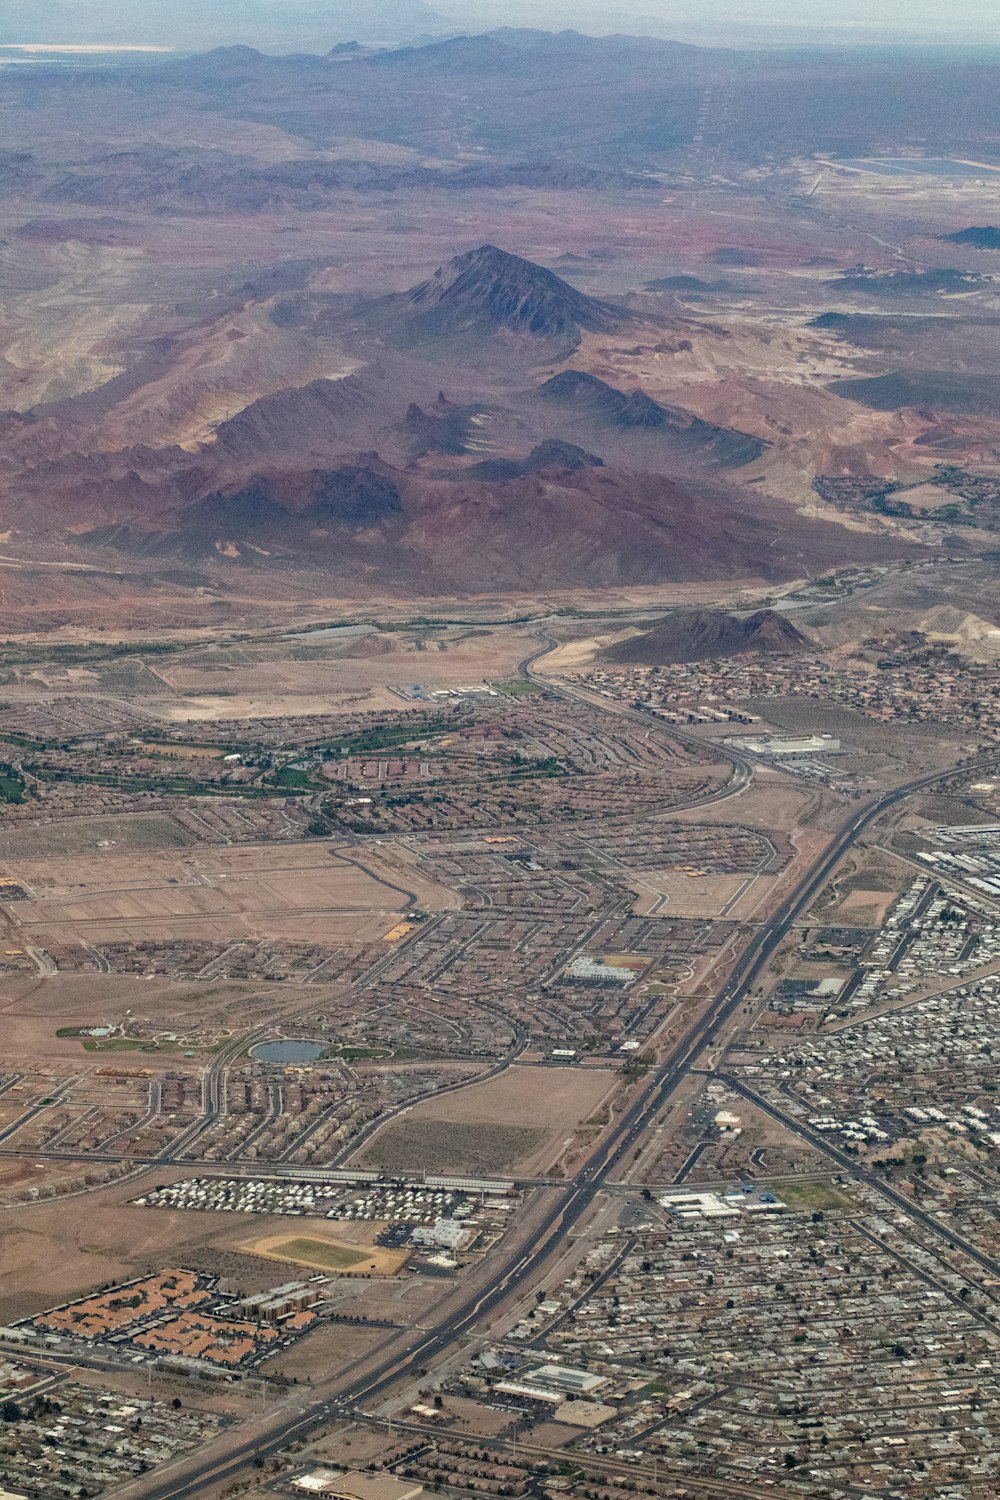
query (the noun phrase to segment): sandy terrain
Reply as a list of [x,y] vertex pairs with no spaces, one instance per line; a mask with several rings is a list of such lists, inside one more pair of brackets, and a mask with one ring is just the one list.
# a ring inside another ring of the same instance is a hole
[[638,915],[657,915],[706,917],[725,916],[739,919],[762,900],[774,882],[774,876],[712,875],[696,877],[674,870],[645,869],[631,877],[630,886],[637,894],[635,910]]
[[[236,1251],[247,1235],[247,1221],[242,1215],[157,1210],[131,1206],[128,1201],[144,1190],[175,1175],[161,1169],[109,1188],[89,1193],[86,1198],[87,1214],[70,1211],[75,1199],[5,1209],[0,1230],[0,1262],[4,1269],[0,1321],[25,1316],[111,1281],[162,1268],[165,1264],[186,1264],[197,1260],[200,1248]],[[253,1222],[260,1235],[288,1233],[288,1220],[261,1218]],[[276,1270],[274,1285],[289,1279]]]
[[887,911],[897,896],[896,891],[870,890],[859,889],[851,892],[840,905],[841,913],[849,913],[866,924],[877,928],[884,922]]
[[358,1155],[361,1162],[404,1168],[420,1165],[422,1154],[435,1158],[422,1163],[432,1170],[450,1167],[453,1171],[542,1173],[572,1142],[575,1131],[617,1086],[618,1078],[612,1070],[514,1066],[484,1083],[458,1090],[443,1098],[418,1104],[380,1130]]
[[[36,858],[47,854],[70,855],[97,850],[101,845],[113,842],[119,851],[130,850],[141,851],[187,847],[194,842],[194,837],[166,813],[145,815],[71,818],[38,827],[22,827],[0,834],[0,860]],[[3,873],[8,876],[9,871],[4,864]]]
[[386,1330],[322,1323],[289,1349],[280,1350],[258,1367],[262,1374],[280,1373],[288,1378],[303,1381],[319,1380],[329,1376],[332,1370],[341,1369],[378,1347],[390,1337]]
[[[431,690],[462,687],[509,678],[533,641],[525,628],[458,628],[439,631],[358,636],[351,647],[316,630],[289,642],[278,659],[236,664],[211,665],[203,658],[164,667],[163,678],[173,688],[174,698],[149,699],[143,706],[173,722],[199,722],[232,717],[264,718],[298,714],[317,714],[348,706],[353,710],[418,708],[401,690],[418,683]],[[315,660],[294,659],[308,652],[317,656]]]
[[[56,1036],[60,1029],[119,1024],[124,1020],[148,1021],[184,1036],[191,1028],[216,1038],[245,1031],[265,1019],[278,1023],[286,1008],[302,1007],[302,994],[292,987],[230,982],[184,982],[111,974],[63,974],[51,976],[0,976],[0,1016],[7,1066],[49,1062],[97,1068],[107,1064],[107,1055],[85,1052],[79,1038]],[[164,1053],[121,1054],[120,1062],[148,1069],[176,1066],[176,1054]],[[316,1002],[321,1005],[325,988],[316,986]]]
[[324,843],[313,841],[301,844],[200,850],[182,854],[149,852],[140,860],[109,849],[85,858],[8,859],[3,872],[22,883],[31,896],[8,907],[13,922],[26,943],[44,943],[46,938],[70,942],[132,941],[167,936],[227,939],[244,935],[354,945],[380,940],[397,926],[412,894],[426,910],[456,906],[454,894],[405,869],[403,877],[373,861],[339,856]]

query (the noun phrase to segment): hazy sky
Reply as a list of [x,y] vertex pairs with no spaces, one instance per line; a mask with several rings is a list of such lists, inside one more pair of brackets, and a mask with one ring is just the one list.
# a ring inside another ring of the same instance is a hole
[[167,42],[186,48],[241,41],[280,50],[316,49],[361,35],[367,26],[370,40],[407,41],[436,30],[479,29],[506,24],[556,28],[570,26],[597,32],[624,30],[719,44],[806,40],[843,41],[902,39],[947,42],[1000,41],[1000,0],[797,0],[0,0],[0,42]]
[[1000,42],[1000,0],[954,0],[947,5],[938,0],[624,0],[619,5],[603,0],[453,0],[438,0],[436,8],[449,15],[474,14],[494,19],[505,12],[523,24],[533,15],[535,25],[589,24],[605,27],[616,24],[630,31],[647,24],[659,34],[697,32],[721,41],[728,35],[745,37],[756,34],[762,38],[784,32],[856,38],[886,36],[933,37],[943,41],[990,40]]

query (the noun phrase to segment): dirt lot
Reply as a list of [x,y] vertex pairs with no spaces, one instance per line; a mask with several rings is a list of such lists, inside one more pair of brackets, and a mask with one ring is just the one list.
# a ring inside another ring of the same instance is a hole
[[4,872],[31,893],[11,911],[27,942],[118,942],[190,935],[204,941],[245,936],[354,945],[380,940],[396,926],[412,895],[427,909],[457,905],[456,895],[405,869],[383,867],[375,860],[340,857],[321,841],[298,844],[200,849],[196,852],[147,852],[141,859],[114,849],[77,857],[7,859]]
[[[6,1209],[0,1227],[0,1264],[3,1268],[0,1308],[0,1322],[26,1316],[102,1285],[174,1264],[198,1266],[201,1248],[217,1252],[238,1248],[248,1235],[244,1215],[158,1210],[134,1206],[128,1200],[177,1173],[151,1171],[81,1197]],[[261,1237],[289,1232],[287,1219],[262,1217],[254,1222]],[[275,1267],[274,1285],[290,1278]]]
[[711,875],[695,877],[676,870],[645,869],[631,877],[630,886],[637,894],[635,909],[637,916],[654,915],[706,917],[725,915],[738,919],[748,915],[763,898],[775,880],[775,876]]
[[850,893],[841,904],[840,913],[850,920],[855,920],[865,926],[879,927],[883,924],[886,914],[896,897],[896,893],[890,890],[857,890]]
[[119,851],[131,850],[142,851],[187,847],[194,843],[193,837],[168,814],[83,818],[72,818],[37,828],[25,827],[0,834],[0,860],[28,860],[48,855],[76,855],[86,850],[92,853],[105,843],[113,842]]
[[[80,1037],[58,1036],[57,1031],[121,1023],[128,1013],[135,1020],[149,1020],[186,1036],[193,1028],[215,1037],[245,1030],[264,1018],[278,1020],[286,1007],[302,1003],[293,989],[224,982],[218,984],[141,979],[125,975],[62,974],[54,976],[0,976],[0,1018],[5,1050],[4,1064],[8,1067],[50,1061],[100,1067],[105,1061],[99,1053],[86,1054]],[[122,1058],[144,1068],[177,1065],[168,1052]],[[323,987],[317,987],[317,1000],[322,1000]]]
[[480,628],[457,627],[440,630],[374,634],[355,638],[345,647],[344,642],[315,631],[276,648],[273,659],[244,662],[224,660],[208,666],[203,657],[171,664],[162,674],[177,696],[172,700],[155,699],[143,705],[175,722],[237,717],[261,718],[328,712],[332,709],[406,709],[407,700],[398,689],[417,683],[431,689],[454,688],[510,678],[531,639],[526,630],[506,627]]
[[329,1377],[332,1372],[341,1370],[375,1350],[390,1337],[386,1330],[321,1323],[297,1343],[273,1355],[258,1367],[262,1374],[280,1373],[287,1378],[302,1381],[317,1381]]
[[766,830],[770,828],[781,830],[791,837],[801,828],[837,826],[844,818],[847,805],[844,798],[820,786],[809,786],[793,779],[785,772],[764,766],[755,767],[754,781],[739,795],[704,807],[669,813],[670,823],[742,823]]
[[855,849],[838,869],[811,909],[810,917],[828,923],[877,927],[882,925],[887,911],[898,895],[911,885],[916,873],[901,861],[881,849],[861,847]]
[[572,1141],[575,1131],[599,1106],[619,1081],[611,1070],[514,1066],[482,1084],[474,1084],[442,1098],[417,1105],[379,1131],[363,1149],[358,1160],[391,1170],[449,1170],[466,1173],[545,1173]]

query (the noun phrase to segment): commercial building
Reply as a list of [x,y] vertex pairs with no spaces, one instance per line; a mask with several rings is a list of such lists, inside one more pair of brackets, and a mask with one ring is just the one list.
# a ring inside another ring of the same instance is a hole
[[787,759],[794,759],[836,752],[841,749],[841,741],[828,734],[818,734],[800,737],[793,737],[762,735],[728,737],[726,742],[754,755]]
[[423,1493],[423,1486],[411,1481],[403,1481],[382,1474],[372,1475],[357,1471],[340,1472],[321,1468],[299,1476],[291,1482],[294,1487],[307,1493],[330,1497],[334,1500],[418,1500]]

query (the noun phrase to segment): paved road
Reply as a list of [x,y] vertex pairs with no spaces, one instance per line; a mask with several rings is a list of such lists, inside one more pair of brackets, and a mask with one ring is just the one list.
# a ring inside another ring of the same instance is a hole
[[899,1192],[876,1173],[859,1165],[857,1159],[842,1151],[821,1133],[814,1130],[790,1113],[785,1111],[736,1076],[724,1073],[716,1075],[724,1080],[729,1087],[781,1124],[792,1133],[835,1162],[839,1170],[866,1184],[933,1235],[968,1257],[994,1281],[1000,1281],[1000,1261],[982,1251],[934,1215],[926,1212],[905,1195]]
[[676,805],[668,810],[674,812],[716,803],[741,794],[753,781],[755,762],[736,748],[718,741],[701,738],[667,722],[648,710],[618,703],[599,694],[562,682],[557,683],[543,676],[533,676],[533,669],[540,660],[557,648],[560,642],[546,633],[539,632],[540,647],[518,663],[517,674],[554,694],[641,722],[646,727],[655,726],[667,737],[703,752],[708,748],[722,760],[729,760],[734,770],[728,785]]
[[[677,1043],[642,1094],[620,1118],[612,1135],[548,1209],[529,1245],[518,1244],[497,1267],[490,1288],[475,1292],[445,1315],[439,1325],[419,1334],[403,1352],[394,1354],[342,1396],[320,1402],[305,1411],[281,1416],[261,1431],[240,1441],[220,1464],[210,1460],[203,1469],[188,1467],[183,1475],[142,1488],[144,1500],[178,1500],[199,1494],[206,1486],[235,1477],[251,1458],[271,1456],[293,1439],[307,1437],[355,1404],[377,1400],[403,1377],[413,1377],[502,1304],[514,1286],[536,1280],[604,1186],[611,1182],[639,1139],[701,1057],[717,1041],[797,919],[803,915],[844,854],[880,816],[910,796],[955,774],[955,766],[910,780],[857,810],[751,940],[717,997]],[[969,769],[996,762],[997,752],[970,763]],[[1000,1273],[1000,1268],[977,1254],[975,1258]]]

